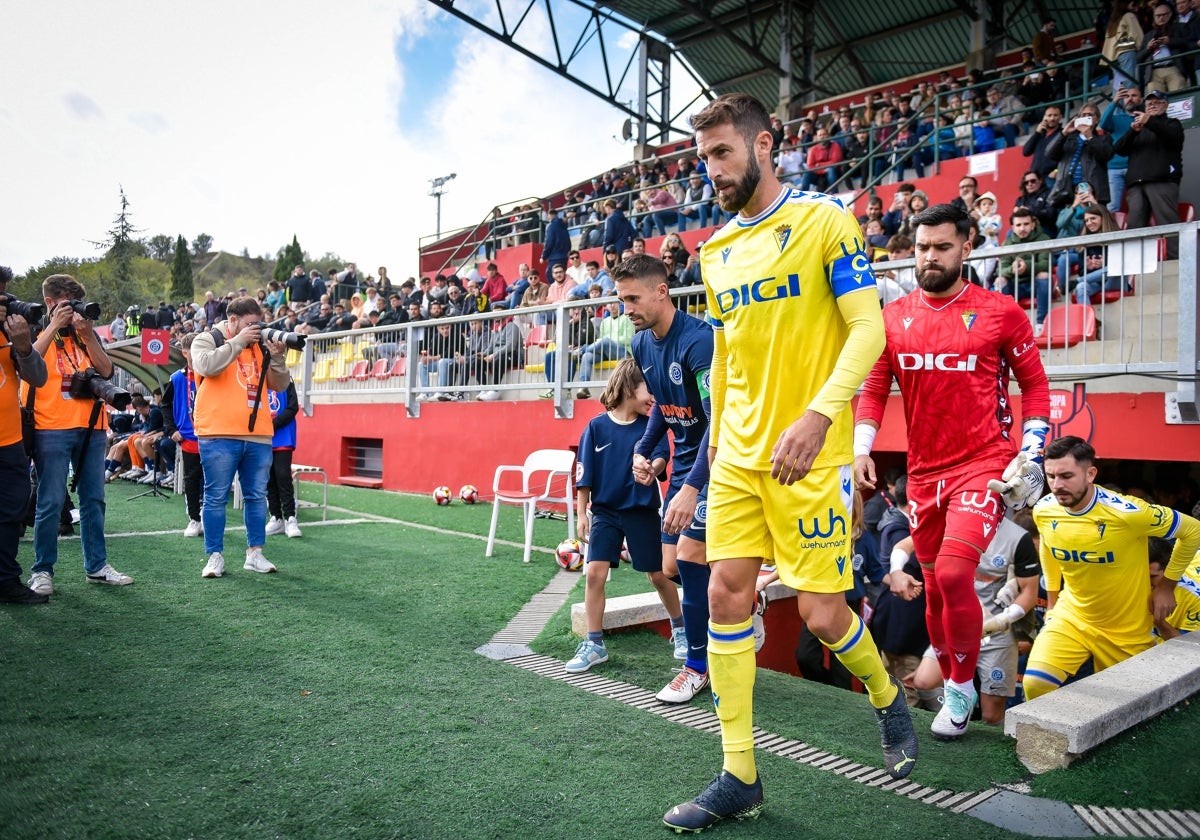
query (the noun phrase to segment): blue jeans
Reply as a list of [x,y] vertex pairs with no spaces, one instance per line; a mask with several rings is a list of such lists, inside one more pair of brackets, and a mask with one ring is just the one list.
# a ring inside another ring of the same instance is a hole
[[1075,285],[1075,297],[1078,303],[1085,304],[1089,303],[1090,297],[1102,291],[1114,291],[1121,290],[1128,291],[1130,287],[1122,276],[1108,276],[1106,267],[1101,268],[1084,274]]
[[[546,351],[545,358],[545,376],[547,382],[553,383],[555,376],[558,351],[556,350]],[[569,382],[573,380],[575,371],[577,366],[577,359],[569,349],[567,352],[568,371],[565,382]]]
[[1051,281],[1049,277],[1038,275],[1032,281],[1032,291],[1030,280],[1023,278],[1018,280],[1014,285],[1014,295],[1019,300],[1030,296],[1035,300],[1037,324],[1043,323],[1048,313],[1051,300]]
[[592,344],[584,346],[580,357],[579,372],[579,381],[584,382],[590,381],[593,377],[593,369],[595,362],[612,359],[623,359],[628,353],[624,346],[609,338],[602,338]]
[[1116,169],[1111,168],[1107,170],[1108,174],[1108,181],[1110,193],[1110,201],[1106,208],[1111,212],[1120,212],[1122,201],[1124,196],[1127,170],[1126,168]]
[[642,220],[641,229],[642,237],[648,239],[653,235],[653,230],[656,225],[663,236],[667,234],[667,225],[677,224],[678,216],[676,209],[665,209],[646,214]]
[[420,362],[418,368],[418,376],[420,388],[425,388],[429,387],[429,373],[436,371],[436,387],[443,387],[453,384],[453,371],[455,364],[453,359],[442,358],[436,361],[430,360]]
[[85,427],[65,430],[36,430],[34,460],[38,478],[38,487],[34,539],[35,561],[31,571],[53,573],[58,554],[58,529],[60,513],[66,496],[68,468],[73,464],[79,479],[77,486],[84,568],[87,574],[97,574],[107,562],[105,538],[104,463],[106,444],[106,431],[99,429],[93,430],[86,452],[80,462],[83,441],[88,437]]
[[681,231],[687,230],[688,221],[694,218],[699,222],[698,228],[702,229],[710,225],[711,207],[711,203],[707,201],[701,201],[696,203],[683,205],[679,211],[679,225]]
[[271,444],[225,438],[205,438],[198,441],[204,479],[204,496],[201,514],[204,528],[205,554],[223,551],[223,539],[226,522],[226,506],[236,472],[241,484],[243,501],[243,516],[248,547],[262,547],[265,543],[265,531],[267,512],[267,487],[273,456]]
[[1072,249],[1058,252],[1051,257],[1056,261],[1058,282],[1061,288],[1065,288],[1068,284],[1069,275],[1071,270],[1079,267],[1081,263],[1081,256],[1079,251]]

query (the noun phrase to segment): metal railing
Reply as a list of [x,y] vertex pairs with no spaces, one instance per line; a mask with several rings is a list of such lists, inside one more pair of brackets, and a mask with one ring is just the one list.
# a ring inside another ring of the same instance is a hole
[[[587,318],[617,299],[609,297],[392,326],[310,336],[303,353],[294,352],[289,360],[306,413],[315,401],[384,401],[402,403],[410,417],[419,417],[422,403],[438,397],[534,399],[547,393],[558,417],[572,417],[578,389],[587,389],[596,397],[621,354],[593,353],[593,374],[583,379],[574,365],[586,350],[569,345],[567,327],[572,308],[587,308]],[[1068,277],[1049,278],[1042,288],[1046,294],[1059,282],[1064,294],[1044,302],[1049,315],[1043,326],[1043,358],[1051,380],[1071,381],[1133,375],[1176,384],[1180,402],[1194,404],[1198,361],[1197,222],[977,250],[968,259],[982,277],[990,273],[989,263],[1020,255],[1033,264],[1058,263],[1061,253],[1104,246],[1107,265],[1139,263],[1126,271],[1132,284],[1128,294],[1098,296],[1087,316],[1101,322],[1097,333],[1088,332],[1088,324],[1064,319],[1063,303],[1074,302],[1079,271],[1068,268]],[[466,357],[443,364],[419,354],[423,332],[441,324],[487,336],[511,319],[521,332],[521,353],[493,368]],[[696,317],[705,317],[704,287],[688,287],[671,291],[678,307]],[[1036,324],[1039,298],[1038,283],[1020,282],[1017,287],[1031,291],[1018,299]],[[1179,236],[1179,261],[1163,261],[1161,243],[1164,236]],[[876,272],[912,270],[915,260],[875,263]]]

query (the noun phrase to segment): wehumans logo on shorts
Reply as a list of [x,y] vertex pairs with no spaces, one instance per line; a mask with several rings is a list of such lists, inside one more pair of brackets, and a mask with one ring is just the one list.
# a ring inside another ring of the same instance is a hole
[[1002,515],[998,497],[989,491],[982,494],[963,492],[960,497],[961,504],[965,508],[974,508],[984,511],[989,511],[994,515],[998,517]]
[[844,537],[848,533],[845,517],[836,514],[832,508],[828,508],[825,517],[825,521],[821,522],[818,518],[814,518],[811,532],[806,529],[806,519],[798,519],[798,526],[801,536],[807,539],[827,539],[833,536],[836,530],[840,528],[840,534]]

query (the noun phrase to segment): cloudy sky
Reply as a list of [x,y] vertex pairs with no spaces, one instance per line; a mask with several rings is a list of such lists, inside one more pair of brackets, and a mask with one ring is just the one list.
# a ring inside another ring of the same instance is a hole
[[[394,277],[415,273],[417,240],[435,229],[435,200],[427,195],[431,178],[457,172],[442,200],[442,230],[479,221],[492,205],[550,192],[631,157],[632,146],[617,141],[623,114],[423,0],[307,0],[182,4],[128,0],[113,4],[41,0],[0,5],[0,30],[6,34],[0,88],[0,262],[21,273],[55,255],[92,257],[118,209],[119,187],[124,187],[137,226],[152,234],[212,235],[215,249],[272,254],[295,234],[310,255],[333,251],[364,266],[388,265]],[[480,15],[490,13],[493,3],[466,0],[459,5]],[[523,40],[536,44],[536,27]]]

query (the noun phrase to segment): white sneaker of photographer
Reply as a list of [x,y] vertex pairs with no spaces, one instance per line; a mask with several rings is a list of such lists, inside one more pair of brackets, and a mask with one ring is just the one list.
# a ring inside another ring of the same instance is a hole
[[282,519],[272,516],[269,519],[266,525],[265,534],[268,536],[284,533],[285,529],[284,523]]
[[203,525],[201,521],[197,520],[190,520],[183,532],[184,537],[197,537],[203,535]]
[[260,548],[247,549],[246,560],[243,567],[245,570],[263,573],[272,573],[277,571],[276,567],[267,560]]
[[202,572],[202,578],[215,578],[223,576],[225,562],[222,552],[213,552],[210,556]]
[[302,533],[299,527],[295,516],[291,516],[284,520],[284,530],[288,538],[298,538],[302,537]]

